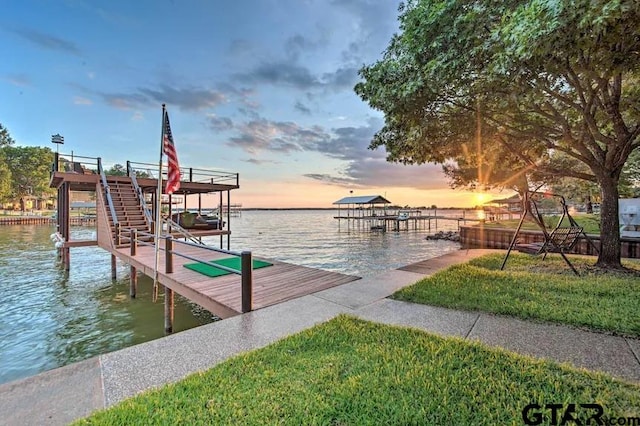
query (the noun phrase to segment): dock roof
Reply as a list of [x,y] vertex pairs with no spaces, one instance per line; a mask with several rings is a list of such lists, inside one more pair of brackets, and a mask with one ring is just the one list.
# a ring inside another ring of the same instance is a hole
[[333,205],[352,204],[390,204],[391,202],[379,195],[369,195],[367,196],[354,196],[346,197],[334,202]]

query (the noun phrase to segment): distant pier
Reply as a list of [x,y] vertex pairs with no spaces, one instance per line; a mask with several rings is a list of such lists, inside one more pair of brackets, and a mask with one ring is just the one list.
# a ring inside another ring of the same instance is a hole
[[414,230],[414,231],[423,230],[429,231],[438,229],[438,222],[448,221],[452,221],[456,222],[458,230],[468,222],[479,222],[478,218],[467,218],[463,210],[463,217],[456,217],[444,216],[435,214],[431,215],[424,215],[418,210],[405,215],[403,211],[397,213],[354,216],[355,215],[341,215],[333,217],[339,221],[339,229],[345,229],[349,231],[372,232],[386,232],[390,231],[394,232]]

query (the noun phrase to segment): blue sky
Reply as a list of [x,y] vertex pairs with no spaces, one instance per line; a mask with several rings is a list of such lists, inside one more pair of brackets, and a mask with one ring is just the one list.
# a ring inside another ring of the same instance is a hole
[[241,189],[232,192],[232,201],[251,207],[330,207],[332,202],[347,195],[385,194],[394,203],[406,205],[473,206],[477,200],[468,192],[449,190],[439,165],[408,166],[386,163],[384,150],[367,150],[372,135],[383,126],[382,114],[369,108],[353,91],[359,68],[380,58],[397,26],[397,1],[378,0],[258,0],[216,1],[194,0],[174,1],[4,0],[0,17],[0,98],[0,121],[20,145],[51,146],[51,134],[60,133],[66,138],[60,152],[102,158],[106,164],[130,161],[158,163],[162,104],[166,102],[181,166],[240,172]]

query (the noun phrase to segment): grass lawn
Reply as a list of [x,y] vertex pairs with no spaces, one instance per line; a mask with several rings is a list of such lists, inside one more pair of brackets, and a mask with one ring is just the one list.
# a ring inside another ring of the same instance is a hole
[[[584,214],[572,216],[580,226],[582,226],[587,234],[600,234],[600,215],[590,215]],[[492,222],[485,222],[482,226],[490,228],[503,228],[516,229],[520,219],[513,219],[511,220],[503,220]],[[546,226],[551,231],[556,226],[560,216],[545,216],[544,218]],[[525,220],[521,229],[532,230],[540,230],[537,224],[536,224],[530,220]],[[569,226],[569,219],[564,219],[563,225]],[[526,219],[530,219],[528,215]]]
[[[549,255],[543,262],[541,257],[511,253],[504,272],[499,270],[504,254],[494,254],[481,257],[464,264],[455,265],[396,293],[391,297],[400,300],[467,310],[477,310],[531,319],[563,323],[595,330],[636,337],[640,336],[640,323],[638,311],[640,304],[640,274],[610,273],[604,274],[592,267],[594,258],[571,257],[571,261],[582,275],[578,277],[574,275],[558,254]],[[640,266],[637,262],[630,262],[625,265],[639,270]]]
[[[76,424],[146,425],[151,424],[217,424],[318,424],[327,425],[446,424],[469,425],[523,424],[522,409],[529,404],[600,404],[609,418],[638,416],[640,412],[640,386],[619,382],[605,375],[576,370],[453,338],[442,338],[417,330],[376,324],[345,316],[340,316],[332,320],[258,350],[235,357],[203,373],[193,375],[180,382],[135,397],[81,421]],[[583,421],[593,413],[593,409],[582,409],[578,406],[576,413]],[[551,412],[542,410],[548,422]]]

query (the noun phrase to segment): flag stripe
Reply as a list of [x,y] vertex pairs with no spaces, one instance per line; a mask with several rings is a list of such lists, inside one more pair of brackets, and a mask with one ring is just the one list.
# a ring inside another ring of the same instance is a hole
[[165,116],[163,134],[163,151],[168,160],[168,177],[165,192],[167,194],[171,194],[180,188],[180,169],[178,161],[177,152],[174,143],[170,127],[168,112],[165,112]]

